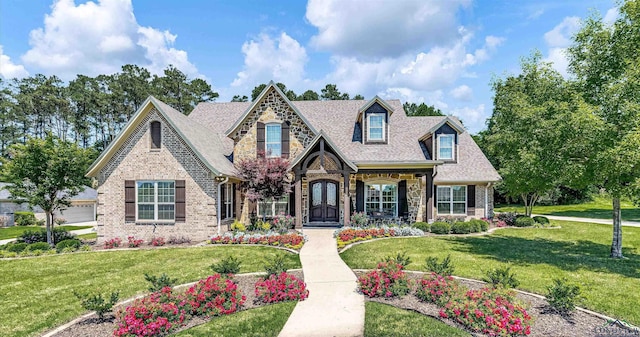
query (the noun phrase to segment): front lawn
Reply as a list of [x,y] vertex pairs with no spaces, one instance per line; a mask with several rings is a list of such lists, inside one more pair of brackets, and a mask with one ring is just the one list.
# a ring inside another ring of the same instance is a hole
[[501,266],[511,265],[521,284],[519,288],[541,294],[545,293],[553,278],[563,277],[580,284],[585,298],[582,306],[640,326],[640,311],[635,304],[640,303],[640,253],[640,228],[623,227],[623,253],[628,259],[614,260],[609,258],[612,230],[611,225],[554,221],[554,225],[561,225],[562,229],[512,228],[499,230],[490,235],[466,237],[443,236],[406,239],[402,238],[375,241],[354,246],[340,255],[344,261],[353,269],[374,269],[377,261],[405,250],[413,262],[406,269],[425,271],[424,261],[427,256],[445,257],[449,253],[456,267],[455,275],[482,280],[486,270]]
[[278,336],[296,305],[298,303],[291,301],[257,308],[236,313],[231,315],[227,315],[213,318],[208,323],[174,334],[178,337],[207,337],[211,336],[230,337],[240,337],[244,336],[248,337],[259,336],[263,337]]
[[[0,336],[33,336],[55,327],[73,319],[85,312],[71,291],[75,290],[108,292],[119,290],[121,300],[146,292],[148,284],[144,279],[143,273],[158,275],[164,272],[171,277],[178,279],[178,284],[195,281],[211,274],[210,265],[231,254],[242,261],[241,273],[262,271],[264,259],[282,251],[267,247],[251,247],[208,246],[204,247],[130,250],[77,253],[0,261],[0,332]],[[288,268],[301,268],[298,255],[286,253]]]
[[390,337],[395,336],[399,337],[414,336],[445,337],[470,336],[468,332],[450,326],[438,320],[419,313],[394,307],[390,305],[374,302],[365,302],[365,324],[364,337],[370,337],[386,336]]
[[[0,228],[0,240],[16,238],[26,231],[35,231],[40,229],[44,229],[46,227],[34,226],[11,226],[13,227]],[[62,226],[55,226],[55,228],[60,228],[65,229],[70,231],[91,228],[94,226],[74,226],[64,225]]]
[[[601,219],[612,219],[612,200],[608,198],[598,196],[592,201],[580,204],[566,205],[534,206],[533,210],[533,214],[592,218]],[[631,221],[640,221],[640,208],[636,207],[632,202],[622,200],[621,205],[622,220]],[[495,208],[495,212],[513,212],[524,213],[524,206],[520,205],[503,205]]]

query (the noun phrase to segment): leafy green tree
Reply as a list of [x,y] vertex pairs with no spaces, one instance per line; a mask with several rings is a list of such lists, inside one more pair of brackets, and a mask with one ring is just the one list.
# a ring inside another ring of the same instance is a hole
[[304,101],[315,100],[319,100],[319,96],[318,93],[312,90],[307,90],[297,98],[297,100]]
[[248,101],[248,97],[245,95],[242,96],[238,95],[234,95],[231,101],[232,102],[246,102]]
[[159,99],[181,112],[188,115],[199,102],[213,101],[220,95],[213,91],[210,85],[205,81],[201,79],[196,79],[189,81],[186,75],[174,66],[170,65],[164,72],[164,76],[154,76],[151,83],[158,99]]
[[321,89],[321,96],[320,96],[322,100],[349,100],[349,94],[347,93],[341,93],[337,88],[336,84],[328,84],[324,87],[326,88]]
[[361,94],[357,94],[351,99],[354,100],[364,100],[364,96],[360,95]]
[[622,258],[622,234],[620,201],[624,196],[640,203],[640,71],[640,6],[640,1],[628,0],[621,3],[618,19],[611,25],[604,23],[601,17],[594,15],[585,20],[580,30],[574,37],[572,46],[568,49],[569,69],[573,74],[585,100],[596,107],[594,115],[600,123],[598,128],[592,129],[591,156],[585,159],[594,182],[598,186],[604,189],[612,196],[613,214],[613,237],[610,254],[611,258]]
[[406,102],[402,105],[408,117],[409,116],[444,116],[440,109],[433,106],[422,103],[419,104]]
[[[591,116],[592,108],[584,102],[575,88],[547,63],[541,61],[541,53],[536,53],[529,58],[522,61],[522,74],[496,79],[492,84],[495,95],[494,100],[494,111],[488,123],[488,131],[482,135],[482,142],[489,155],[497,166],[503,179],[499,187],[508,197],[521,198],[525,206],[525,213],[529,215],[540,196],[562,183],[573,185],[585,182],[584,177],[584,156],[590,151],[584,141],[592,137],[587,130],[597,125],[597,121]],[[574,137],[583,137],[582,141],[574,141]]]
[[84,150],[74,143],[62,140],[55,136],[49,134],[43,139],[31,138],[24,144],[13,144],[9,149],[9,159],[0,159],[2,164],[0,174],[0,180],[10,183],[6,188],[11,194],[12,198],[24,200],[31,206],[38,206],[43,209],[46,214],[47,241],[50,245],[54,244],[52,236],[53,213],[58,210],[63,210],[70,205],[70,199],[84,189],[82,187],[90,182],[83,176],[96,154],[91,150]]
[[7,149],[9,145],[14,143],[18,137],[18,132],[16,116],[16,108],[11,89],[8,82],[3,81],[0,77],[0,157],[3,157],[7,155]]
[[[290,101],[294,101],[297,100],[297,95],[291,90],[287,89],[286,85],[282,83],[278,82],[276,85],[287,97]],[[263,83],[253,88],[251,96],[252,96],[252,101],[256,101],[255,100],[266,87],[268,85]]]

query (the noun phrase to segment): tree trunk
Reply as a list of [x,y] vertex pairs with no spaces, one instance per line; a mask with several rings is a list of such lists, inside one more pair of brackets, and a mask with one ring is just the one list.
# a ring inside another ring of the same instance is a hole
[[47,239],[47,243],[52,246],[53,246],[52,229],[52,223],[51,219],[52,217],[52,213],[50,212],[46,212],[46,225]]
[[622,251],[622,235],[621,216],[620,197],[613,197],[613,238],[611,247],[611,251],[610,258],[623,258]]

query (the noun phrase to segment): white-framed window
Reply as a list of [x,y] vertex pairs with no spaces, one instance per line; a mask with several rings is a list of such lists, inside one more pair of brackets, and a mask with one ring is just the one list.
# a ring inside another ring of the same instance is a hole
[[266,132],[265,141],[265,147],[266,153],[268,157],[281,157],[282,146],[281,141],[282,139],[281,124],[277,123],[272,123],[270,124],[266,124],[265,128]]
[[466,215],[467,197],[467,187],[463,185],[459,185],[457,186],[437,186],[437,213],[440,215]]
[[385,137],[385,113],[372,113],[368,115],[367,132],[369,141],[384,141]]
[[440,134],[438,137],[438,160],[450,160],[454,159],[454,135],[450,134]]
[[261,216],[272,217],[276,215],[280,215],[281,213],[288,214],[289,197],[286,195],[278,199],[266,200],[258,202],[258,216],[261,217]]
[[365,187],[365,210],[367,214],[371,215],[388,216],[393,217],[397,216],[397,200],[398,202],[397,193],[397,185],[390,183],[367,183]]
[[223,205],[225,212],[226,218],[230,218],[233,217],[234,210],[233,207],[234,203],[233,196],[234,184],[232,183],[228,183],[223,186],[225,186],[224,191],[224,205]]
[[136,198],[137,202],[136,209],[136,220],[150,220],[154,221],[163,220],[175,220],[175,181],[136,181]]

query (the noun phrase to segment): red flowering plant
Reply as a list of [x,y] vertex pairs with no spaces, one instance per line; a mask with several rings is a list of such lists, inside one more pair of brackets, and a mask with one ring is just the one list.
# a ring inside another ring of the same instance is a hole
[[104,248],[107,249],[111,249],[116,248],[121,246],[122,242],[123,241],[119,238],[114,238],[104,242]]
[[171,287],[164,287],[161,291],[153,293],[149,296],[135,301],[132,305],[121,311],[116,314],[117,328],[114,332],[114,336],[118,337],[141,336],[150,336],[165,335],[181,326],[188,317],[186,312],[180,305],[181,297],[173,295]]
[[277,275],[271,275],[266,279],[256,282],[255,287],[255,296],[261,301],[265,303],[275,303],[285,301],[292,301],[303,300],[307,298],[309,294],[304,281],[299,279],[294,275],[284,272]]
[[452,276],[442,276],[435,273],[430,274],[419,281],[416,291],[416,297],[423,301],[437,304],[438,306],[442,306],[449,302],[453,298],[457,296],[461,291],[458,283]]
[[515,298],[515,293],[508,290],[492,288],[484,288],[477,290],[469,290],[463,296],[459,296],[453,299],[441,309],[439,315],[444,318],[450,318],[462,324],[473,331],[480,332],[492,336],[525,336],[530,334],[531,318],[522,304],[518,303]]
[[370,240],[375,238],[392,237],[397,235],[395,228],[369,228],[365,229],[351,228],[347,228],[345,229],[336,231],[336,235],[338,248],[341,248],[347,245],[355,242],[362,241]]
[[406,274],[403,270],[403,266],[393,261],[389,261],[387,262],[380,262],[375,270],[367,272],[366,274],[358,278],[358,285],[361,292],[369,297],[389,297],[402,296],[408,294],[410,290],[410,286],[408,278]]
[[128,247],[131,248],[136,248],[141,246],[144,241],[145,240],[140,239],[136,239],[134,236],[130,236],[126,239],[128,239]]
[[185,292],[184,299],[181,305],[190,313],[194,315],[199,315],[214,316],[230,314],[238,311],[247,299],[238,288],[237,284],[232,280],[222,276],[220,274],[216,274],[200,281]]
[[164,246],[166,243],[164,238],[162,237],[155,237],[151,240],[150,245],[155,246]]
[[275,232],[261,233],[250,233],[236,232],[234,233],[228,232],[224,234],[212,237],[209,242],[212,244],[258,244],[274,246],[280,246],[297,250],[301,249],[305,241],[304,236],[298,233],[279,234]]

